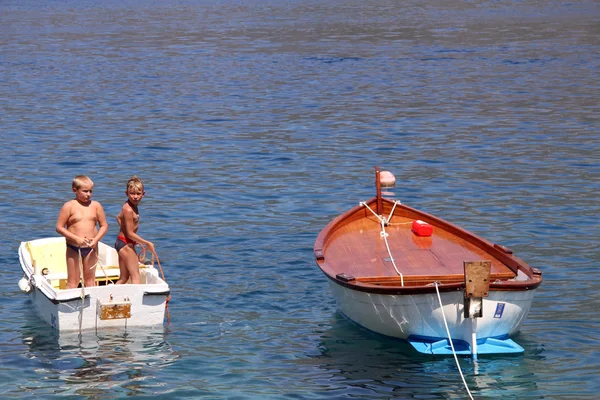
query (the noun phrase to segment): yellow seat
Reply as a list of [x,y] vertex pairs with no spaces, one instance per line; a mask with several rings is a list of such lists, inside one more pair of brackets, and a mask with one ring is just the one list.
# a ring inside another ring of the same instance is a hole
[[27,242],[26,246],[32,258],[32,264],[35,274],[40,274],[44,268],[48,268],[48,274],[67,274],[66,253],[66,243],[64,240],[43,244],[35,244],[31,242]]

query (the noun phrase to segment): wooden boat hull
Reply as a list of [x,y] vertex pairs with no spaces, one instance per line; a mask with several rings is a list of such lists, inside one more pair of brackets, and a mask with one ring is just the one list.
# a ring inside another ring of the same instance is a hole
[[96,329],[162,325],[164,321],[167,299],[170,293],[169,285],[160,278],[157,270],[150,266],[141,265],[142,284],[131,284],[115,285],[111,283],[118,281],[118,257],[114,249],[102,243],[99,244],[99,257],[103,268],[96,268],[96,280],[103,285],[85,288],[65,289],[66,279],[66,271],[62,261],[66,258],[64,237],[38,239],[20,244],[19,251],[20,262],[27,282],[28,294],[35,310],[39,317],[60,332]]
[[[319,234],[315,242],[314,251],[317,264],[329,280],[334,297],[341,312],[348,318],[367,329],[384,335],[407,340],[421,352],[447,355],[448,336],[455,342],[466,343],[473,353],[480,344],[479,353],[522,352],[522,348],[508,338],[519,331],[530,310],[535,291],[542,281],[541,272],[515,256],[510,249],[487,241],[442,219],[381,196],[381,190],[378,184],[377,196],[347,211],[330,222]],[[488,268],[482,275],[470,275],[473,265]],[[420,226],[428,228],[421,231]]]

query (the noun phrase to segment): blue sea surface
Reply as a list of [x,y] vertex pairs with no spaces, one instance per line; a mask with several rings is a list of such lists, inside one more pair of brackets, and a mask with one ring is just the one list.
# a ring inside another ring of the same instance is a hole
[[[318,233],[332,218],[374,195],[374,166],[393,172],[398,180],[392,194],[406,204],[434,214],[513,250],[517,256],[543,272],[544,279],[520,333],[513,339],[526,349],[523,355],[459,359],[466,382],[475,399],[596,399],[600,390],[599,248],[600,230],[600,7],[596,1],[457,1],[327,0],[323,1],[139,0],[3,0],[0,4],[0,228],[0,293],[0,398],[349,399],[460,399],[469,398],[453,358],[420,356],[409,344],[374,335],[350,323],[338,312],[326,279],[314,263],[313,244]],[[135,173],[145,181],[147,193],[140,207],[140,235],[154,242],[172,292],[166,328],[59,335],[37,318],[29,300],[16,286],[22,274],[16,250],[21,241],[56,235],[54,227],[61,204],[72,198],[71,179],[81,173],[94,179],[94,199],[102,203],[111,224],[103,242],[112,244],[118,231],[114,218],[125,200],[125,181]]]

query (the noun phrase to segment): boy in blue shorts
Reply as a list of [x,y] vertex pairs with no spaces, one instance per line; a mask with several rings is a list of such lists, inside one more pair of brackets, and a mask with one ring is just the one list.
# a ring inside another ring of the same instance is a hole
[[[108,230],[108,226],[103,208],[99,202],[91,200],[94,183],[90,178],[84,175],[78,175],[73,179],[72,188],[76,198],[67,202],[61,207],[56,224],[56,231],[66,238],[67,288],[76,288],[80,279],[83,278],[83,282],[86,287],[95,286],[95,271],[98,258],[98,243]],[[80,266],[80,260],[83,266],[83,277],[81,277]]]

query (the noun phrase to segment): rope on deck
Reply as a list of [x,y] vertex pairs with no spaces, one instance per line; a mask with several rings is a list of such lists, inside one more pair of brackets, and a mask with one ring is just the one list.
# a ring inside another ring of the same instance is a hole
[[105,269],[103,264],[100,260],[99,254],[98,253],[97,261],[95,265],[89,268],[92,269],[96,266],[100,266],[105,276],[105,280],[109,282],[111,283],[109,284],[114,284],[113,280],[111,279],[110,278]]
[[380,235],[384,240],[389,257],[392,264],[395,270],[401,279],[401,286],[404,286],[403,274],[399,271],[395,263],[394,258],[391,253],[391,251],[387,239],[389,235],[385,230],[385,226],[387,225],[389,220],[391,220],[392,216],[397,204],[400,204],[400,201],[395,201],[392,209],[388,217],[380,216],[368,206],[365,202],[361,202],[360,204],[368,209],[380,221],[381,225],[381,229]]
[[452,340],[443,308],[443,306],[437,282],[434,282],[435,284],[438,299],[441,310],[444,323],[446,331],[448,336],[448,340],[450,344],[456,364],[458,369],[464,385],[471,400],[473,400],[473,397],[469,389],[461,369]]

